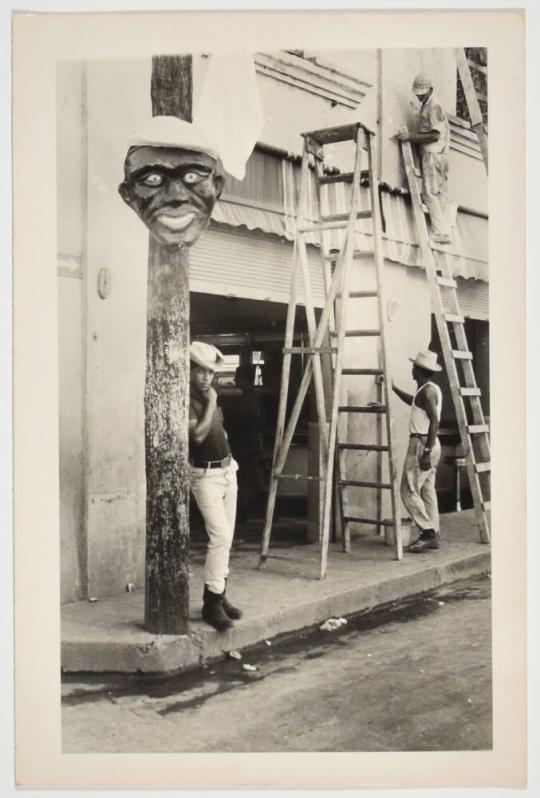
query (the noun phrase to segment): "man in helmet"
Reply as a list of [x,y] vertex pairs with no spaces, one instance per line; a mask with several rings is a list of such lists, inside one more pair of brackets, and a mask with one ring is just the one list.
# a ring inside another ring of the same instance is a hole
[[450,135],[448,117],[434,93],[431,80],[423,75],[417,75],[413,83],[412,90],[420,104],[417,128],[417,132],[411,132],[406,128],[401,128],[396,137],[400,141],[409,141],[418,145],[420,150],[423,185],[422,198],[429,211],[432,228],[432,239],[435,243],[447,244],[451,241],[449,224],[446,214]]

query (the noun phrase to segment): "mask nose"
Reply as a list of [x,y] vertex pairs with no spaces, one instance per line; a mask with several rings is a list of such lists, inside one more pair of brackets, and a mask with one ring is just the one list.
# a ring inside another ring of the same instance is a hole
[[165,202],[169,202],[172,203],[177,202],[179,203],[186,202],[191,198],[188,191],[180,179],[175,179],[170,181],[167,192],[165,196]]

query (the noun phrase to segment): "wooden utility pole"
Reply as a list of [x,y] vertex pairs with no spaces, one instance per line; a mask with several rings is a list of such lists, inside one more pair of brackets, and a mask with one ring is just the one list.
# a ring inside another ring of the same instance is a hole
[[[189,481],[188,458],[189,368],[189,257],[187,247],[164,247],[151,238],[148,262],[148,283],[145,396],[146,532],[145,613],[145,629],[153,634],[187,634],[189,621]],[[170,115],[192,122],[192,56],[159,56],[153,58],[151,87],[152,115]]]

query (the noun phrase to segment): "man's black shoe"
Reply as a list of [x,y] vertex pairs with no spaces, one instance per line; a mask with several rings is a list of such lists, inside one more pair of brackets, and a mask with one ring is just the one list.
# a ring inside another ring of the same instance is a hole
[[222,605],[225,612],[230,619],[234,620],[238,620],[242,618],[243,614],[241,610],[230,603],[226,596],[227,580],[225,580],[225,590],[223,594]]
[[232,626],[232,620],[226,613],[223,606],[223,600],[224,594],[218,594],[211,592],[205,585],[203,600],[202,617],[206,622],[212,626],[218,631],[225,631]]
[[438,533],[432,530],[422,532],[418,539],[409,545],[407,551],[413,553],[420,553],[427,550],[440,548],[440,537]]

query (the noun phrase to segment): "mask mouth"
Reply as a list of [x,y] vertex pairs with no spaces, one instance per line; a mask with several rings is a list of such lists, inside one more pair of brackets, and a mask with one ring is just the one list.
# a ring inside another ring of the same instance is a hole
[[180,213],[176,211],[172,210],[171,211],[161,212],[155,215],[155,220],[165,227],[174,232],[179,232],[187,228],[194,220],[196,215],[195,211],[191,211],[187,213],[184,211]]

